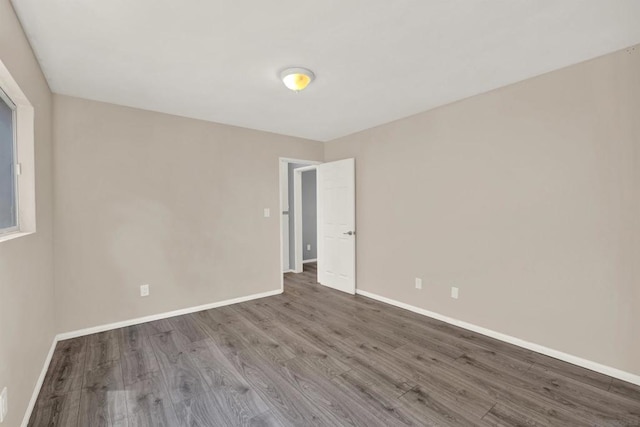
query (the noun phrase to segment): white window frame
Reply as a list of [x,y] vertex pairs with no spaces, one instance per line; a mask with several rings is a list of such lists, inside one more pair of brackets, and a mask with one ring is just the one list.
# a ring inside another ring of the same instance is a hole
[[10,103],[16,107],[13,109],[14,153],[15,162],[14,166],[16,191],[15,195],[17,226],[0,230],[0,243],[9,240],[35,233],[36,229],[35,176],[34,159],[34,108],[25,95],[2,61],[0,59],[0,88]]

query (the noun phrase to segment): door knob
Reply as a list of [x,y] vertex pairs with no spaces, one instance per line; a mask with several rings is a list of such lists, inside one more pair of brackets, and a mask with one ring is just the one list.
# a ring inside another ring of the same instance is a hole
[[356,234],[355,231],[350,231],[343,233],[343,234],[351,236],[351,235],[355,235]]

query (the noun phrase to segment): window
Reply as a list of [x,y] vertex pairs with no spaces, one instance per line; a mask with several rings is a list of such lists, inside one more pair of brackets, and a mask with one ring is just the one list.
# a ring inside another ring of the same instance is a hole
[[0,242],[30,234],[36,232],[35,197],[34,144],[34,109],[4,64],[0,60]]
[[15,130],[15,105],[4,92],[0,89],[0,234],[4,234],[18,230],[17,205],[17,195],[15,167],[16,163]]

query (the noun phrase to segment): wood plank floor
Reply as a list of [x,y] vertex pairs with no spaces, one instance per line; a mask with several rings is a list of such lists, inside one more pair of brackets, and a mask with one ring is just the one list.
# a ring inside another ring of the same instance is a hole
[[304,274],[287,274],[281,295],[59,342],[30,422],[29,426],[299,426],[303,425],[352,426],[640,426],[640,387],[360,296],[351,296],[316,285],[315,265],[306,265]]

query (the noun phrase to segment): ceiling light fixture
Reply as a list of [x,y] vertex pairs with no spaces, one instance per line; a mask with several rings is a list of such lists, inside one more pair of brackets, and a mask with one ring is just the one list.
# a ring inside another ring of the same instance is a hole
[[298,92],[303,90],[314,80],[315,76],[313,72],[307,69],[303,68],[295,67],[297,68],[288,68],[281,72],[280,76],[282,80],[286,87],[293,91]]

